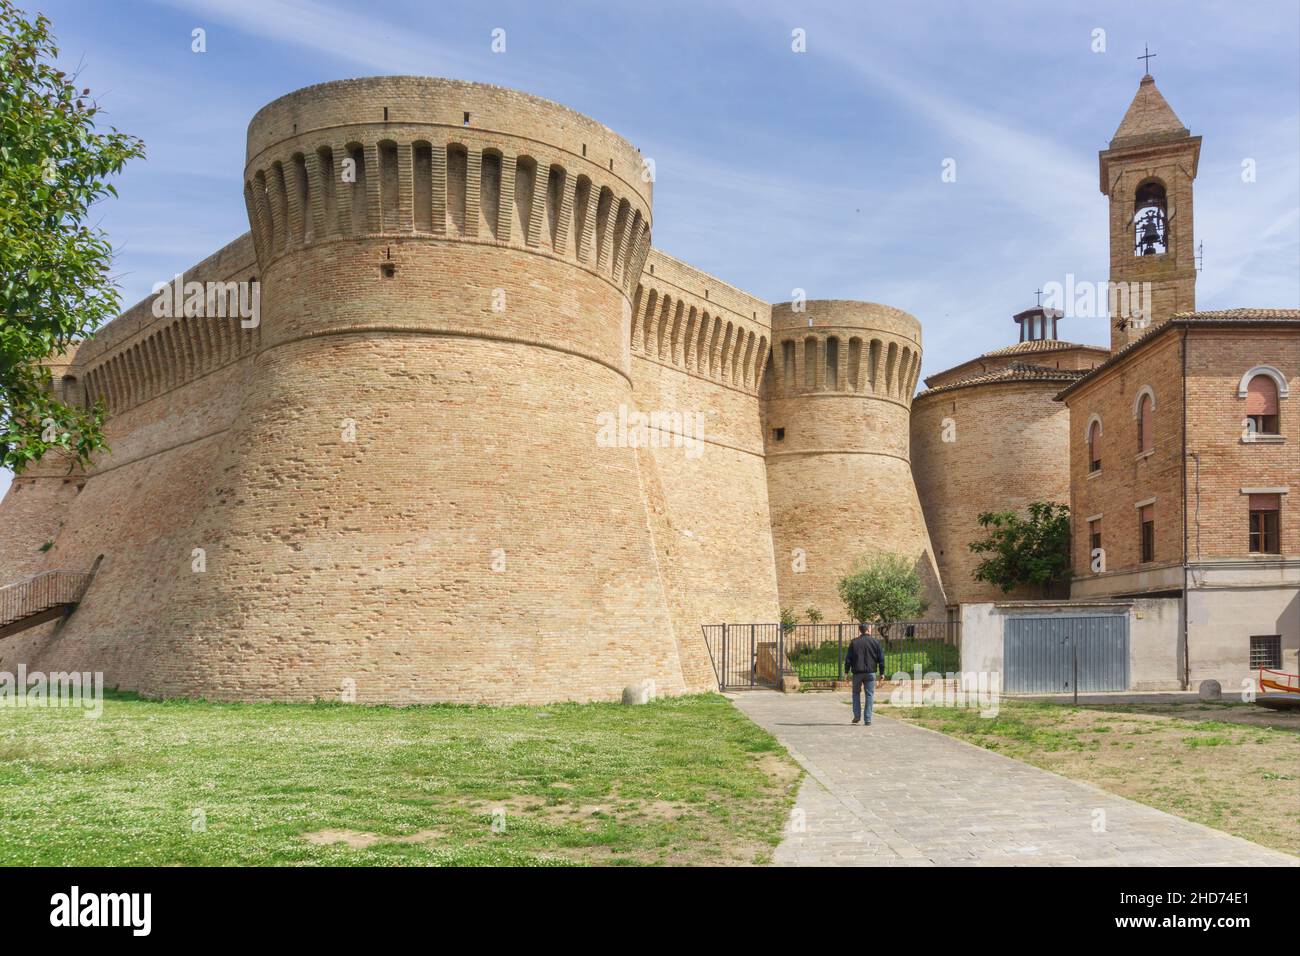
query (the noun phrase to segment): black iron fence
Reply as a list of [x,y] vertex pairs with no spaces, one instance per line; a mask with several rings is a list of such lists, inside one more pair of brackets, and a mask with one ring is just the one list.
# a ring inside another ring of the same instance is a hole
[[[720,688],[729,689],[764,687],[780,688],[791,676],[803,684],[827,682],[844,679],[843,664],[848,644],[857,633],[856,623],[797,624],[783,628],[780,624],[702,624],[704,637]],[[876,631],[885,649],[887,677],[902,672],[913,675],[919,667],[921,674],[957,672],[960,665],[960,622],[941,621],[897,621]]]

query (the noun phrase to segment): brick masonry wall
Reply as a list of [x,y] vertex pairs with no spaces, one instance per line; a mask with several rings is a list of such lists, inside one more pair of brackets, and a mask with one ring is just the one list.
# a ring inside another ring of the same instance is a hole
[[[219,455],[236,412],[250,358],[142,403],[108,420],[106,434],[113,453],[96,463],[76,497],[55,501],[61,526],[52,547],[32,570],[89,569],[101,554],[104,558],[78,611],[62,625],[53,622],[0,641],[0,670],[13,671],[21,662],[34,670],[103,670],[110,685],[146,691],[202,692],[202,685],[163,684],[156,675],[165,667],[186,668],[192,635],[173,626],[166,596],[179,576],[190,574],[191,549],[197,545],[189,527],[218,470]],[[13,488],[0,505],[0,524],[5,524],[26,495],[61,486],[61,478],[31,478],[32,486],[16,494]],[[246,661],[257,657],[245,645]]]
[[[1188,340],[1188,451],[1200,455],[1199,555],[1204,559],[1248,556],[1249,497],[1240,492],[1243,487],[1290,487],[1281,500],[1281,553],[1300,557],[1300,377],[1300,330],[1241,330],[1206,329],[1193,331]],[[1286,377],[1291,397],[1279,400],[1281,443],[1242,441],[1245,399],[1237,394],[1243,374],[1260,364],[1278,369]],[[1196,558],[1195,518],[1191,533],[1192,558]],[[1189,495],[1194,494],[1193,474],[1189,472]]]
[[[911,420],[911,465],[949,604],[1040,598],[1044,595],[1019,588],[1008,595],[995,586],[975,579],[973,573],[981,557],[968,549],[971,542],[988,536],[976,521],[980,512],[1010,510],[1025,514],[1031,501],[1070,503],[1069,448],[1069,410],[1054,398],[1064,383],[1048,381],[1013,381],[975,385],[920,396],[913,402]],[[952,422],[951,441],[944,441],[946,420]]]
[[[830,621],[847,615],[836,586],[858,559],[886,552],[899,553],[913,561],[922,579],[930,614],[941,615],[946,602],[914,482],[908,452],[909,407],[921,363],[920,323],[902,311],[869,303],[809,301],[804,312],[794,311],[789,303],[772,306],[774,351],[764,399],[768,491],[780,602],[802,617],[808,607],[815,607]],[[830,340],[835,340],[835,362],[827,360]],[[786,341],[794,345],[792,361],[787,360]]]
[[645,414],[681,415],[688,435],[704,441],[694,447],[674,446],[669,437],[641,454],[648,505],[655,528],[656,549],[688,687],[707,686],[714,676],[701,636],[701,623],[777,621],[778,605],[759,402],[759,384],[770,336],[770,305],[653,249],[634,299],[632,327],[632,374],[637,408]]
[[[1073,560],[1077,578],[1092,578],[1087,518],[1100,514],[1107,575],[1113,576],[1134,571],[1180,564],[1183,559],[1182,468],[1182,399],[1180,335],[1168,330],[1160,339],[1109,369],[1104,370],[1068,398],[1070,417],[1070,473],[1073,492]],[[1147,385],[1155,395],[1154,454],[1140,455],[1134,410],[1138,394]],[[1135,504],[1154,497],[1155,560],[1145,565],[1141,562],[1139,516]],[[1086,431],[1093,414],[1101,417],[1101,471],[1089,473]]]

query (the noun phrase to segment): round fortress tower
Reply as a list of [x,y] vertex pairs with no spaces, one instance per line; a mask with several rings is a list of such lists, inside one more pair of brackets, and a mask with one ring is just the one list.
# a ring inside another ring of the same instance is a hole
[[321,84],[284,96],[257,112],[249,127],[244,189],[262,284],[261,345],[211,493],[196,519],[196,546],[206,549],[206,571],[178,579],[165,612],[185,638],[185,658],[157,677],[159,686],[244,697],[336,698],[354,688],[356,700],[528,702],[615,697],[632,680],[654,678],[662,694],[684,691],[633,449],[597,447],[596,416],[630,402],[629,302],[650,246],[651,193],[637,149],[602,125],[551,102],[503,88],[431,78],[383,77]]
[[909,408],[922,360],[920,322],[903,311],[874,303],[834,300],[805,302],[799,312],[789,302],[772,307],[773,346],[764,399],[768,486],[781,606],[792,608],[800,618],[812,606],[830,622],[848,617],[836,584],[859,557],[894,551],[910,559],[920,574],[930,614],[942,614],[945,602],[909,463]]

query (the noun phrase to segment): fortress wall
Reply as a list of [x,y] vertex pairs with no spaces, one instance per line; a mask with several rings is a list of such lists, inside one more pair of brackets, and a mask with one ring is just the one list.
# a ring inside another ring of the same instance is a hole
[[[976,520],[981,512],[1011,510],[1024,514],[1032,501],[1047,501],[1070,504],[1069,463],[1069,409],[1053,398],[1069,381],[1007,381],[963,387],[918,396],[912,407],[911,446],[913,469],[949,604],[975,603],[1044,596],[1019,589],[1007,594],[994,585],[975,580],[972,574],[981,557],[969,550],[969,543],[987,536]],[[952,442],[944,441],[944,419],[953,421]]]
[[[177,577],[191,574],[191,550],[207,545],[191,531],[195,508],[204,499],[217,469],[218,453],[236,410],[243,377],[252,359],[245,359],[164,393],[108,419],[106,432],[112,453],[96,461],[75,495],[55,502],[61,527],[36,570],[90,569],[100,555],[104,557],[78,611],[63,624],[48,624],[0,641],[0,669],[11,670],[20,662],[32,669],[104,671],[108,685],[137,690],[156,690],[150,674],[161,664],[160,640],[171,626],[163,604]],[[0,507],[6,513],[30,492],[26,488],[19,494],[10,493]],[[47,495],[58,478],[35,478],[32,484]]]
[[65,522],[69,506],[81,489],[82,479],[79,474],[66,475],[51,467],[50,473],[39,477],[29,474],[15,478],[0,505],[0,585],[7,584],[37,573],[48,567],[47,555],[40,548],[57,538]]
[[776,568],[782,605],[802,616],[809,607],[815,607],[830,621],[847,615],[838,594],[837,583],[859,558],[892,551],[914,561],[930,605],[928,616],[941,615],[946,602],[913,479],[908,448],[909,405],[921,365],[920,323],[904,312],[872,303],[809,301],[804,312],[794,312],[789,304],[773,305],[773,363],[763,395],[767,475]]
[[[354,698],[363,702],[538,703],[617,698],[625,684],[649,677],[668,695],[716,686],[699,623],[776,620],[780,602],[839,615],[833,584],[858,554],[897,549],[912,555],[938,589],[908,462],[907,410],[920,365],[920,330],[910,315],[865,303],[817,303],[774,324],[770,305],[650,247],[651,184],[640,177],[640,153],[606,127],[545,100],[478,84],[400,76],[320,85],[274,101],[252,120],[244,190],[251,231],[186,273],[188,281],[259,280],[262,324],[244,331],[237,320],[155,318],[147,300],[108,325],[55,372],[65,395],[106,403],[111,451],[82,477],[36,468],[0,506],[27,540],[0,550],[13,569],[82,568],[105,556],[85,601],[67,622],[28,631],[0,646],[0,665],[105,671],[109,683],[151,694],[247,699]],[[698,444],[602,442],[600,416],[658,412]],[[810,573],[790,574],[785,552],[807,547]],[[54,547],[32,559],[30,543],[53,532]],[[191,570],[193,548],[206,550],[206,570]]]
[[[204,315],[183,315],[183,303],[171,303],[169,315],[154,316],[155,296],[151,295],[108,324],[82,345],[68,374],[76,377],[75,389],[65,385],[65,394],[86,403],[103,402],[111,419],[151,399],[165,394],[252,354],[259,348],[261,329],[251,320],[243,324],[233,308],[224,315],[207,313],[208,301],[204,300]],[[183,283],[248,283],[256,279],[257,269],[251,237],[246,233],[183,273]],[[131,432],[129,425],[117,423],[118,438]],[[212,299],[212,308],[224,310],[230,302]]]
[[647,414],[681,415],[688,435],[699,438],[698,425],[702,422],[704,443],[674,448],[670,438],[642,452],[648,499],[683,667],[693,687],[713,686],[714,675],[699,629],[702,623],[776,621],[777,607],[757,383],[766,361],[769,305],[654,250],[648,259],[634,302],[632,348],[635,407]]
[[[111,524],[111,519],[73,503],[89,479],[104,470],[202,438],[226,426],[233,409],[225,392],[223,372],[257,349],[258,329],[242,330],[237,320],[154,317],[151,297],[141,301],[65,355],[49,363],[55,388],[66,402],[106,404],[105,435],[109,448],[87,473],[59,454],[52,455],[18,475],[0,506],[0,585],[46,569],[88,569],[95,558],[38,550],[44,543],[58,539],[65,527],[75,529],[86,522]],[[250,237],[246,234],[185,272],[186,279],[200,281],[245,280],[257,271]],[[126,495],[152,494],[152,489],[127,490]],[[217,376],[218,381],[199,384],[207,376]]]

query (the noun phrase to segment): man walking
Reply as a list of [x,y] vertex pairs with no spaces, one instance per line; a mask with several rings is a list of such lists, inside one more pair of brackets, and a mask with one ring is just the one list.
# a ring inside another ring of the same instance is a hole
[[[882,681],[885,675],[884,649],[873,633],[873,624],[859,624],[859,635],[850,642],[844,664],[845,670],[852,673],[853,724],[857,724],[861,718],[866,727],[872,723],[876,676],[878,672]],[[861,706],[860,697],[864,686],[866,699],[865,714]]]

